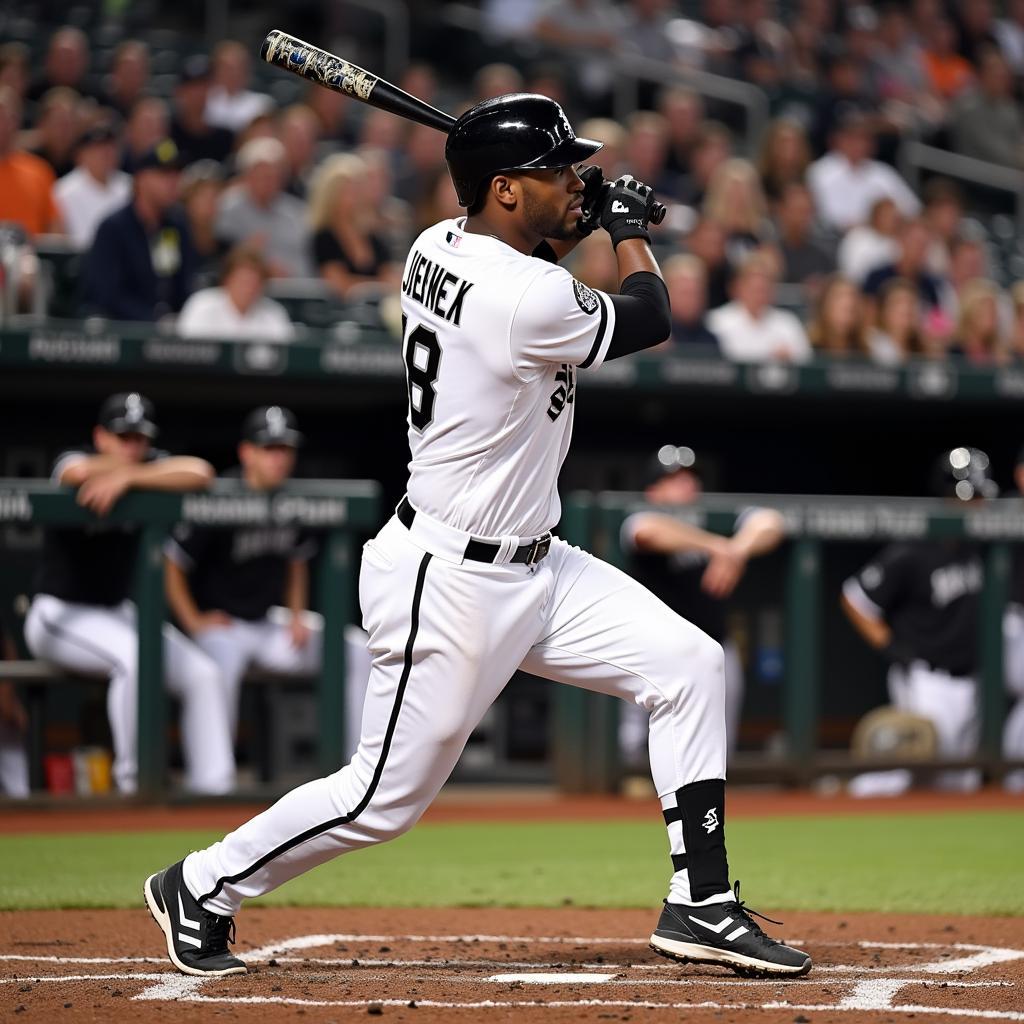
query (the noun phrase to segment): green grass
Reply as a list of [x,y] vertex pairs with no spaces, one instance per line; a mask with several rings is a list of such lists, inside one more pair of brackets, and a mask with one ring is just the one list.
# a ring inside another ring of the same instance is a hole
[[[732,874],[742,879],[744,896],[756,907],[853,911],[859,910],[1010,915],[1024,913],[1024,813],[979,813],[802,817],[736,821],[728,826]],[[663,896],[668,868],[664,830],[658,823],[616,822],[603,823],[461,824],[423,825],[393,843],[349,855],[297,879],[264,899],[264,903],[281,905],[556,906],[568,902],[582,906],[656,906]],[[208,832],[0,836],[0,909],[139,906],[142,880],[153,870],[220,837]]]

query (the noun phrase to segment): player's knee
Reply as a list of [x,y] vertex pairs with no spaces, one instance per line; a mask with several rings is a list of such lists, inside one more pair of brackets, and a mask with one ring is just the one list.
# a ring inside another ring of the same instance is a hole
[[725,687],[724,668],[724,653],[722,645],[702,631],[691,629],[677,631],[668,643],[662,661],[662,691],[672,704],[690,698],[694,692],[702,692],[724,700]]

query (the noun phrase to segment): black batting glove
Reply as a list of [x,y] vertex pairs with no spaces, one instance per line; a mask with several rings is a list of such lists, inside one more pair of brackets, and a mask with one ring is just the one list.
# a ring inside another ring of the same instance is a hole
[[581,215],[577,223],[576,228],[577,234],[584,239],[600,226],[600,217],[603,195],[611,186],[610,182],[605,181],[601,168],[593,164],[577,171],[584,184]]
[[603,194],[600,215],[600,223],[608,232],[615,247],[624,240],[639,238],[651,243],[648,227],[655,201],[653,189],[629,175],[622,175]]

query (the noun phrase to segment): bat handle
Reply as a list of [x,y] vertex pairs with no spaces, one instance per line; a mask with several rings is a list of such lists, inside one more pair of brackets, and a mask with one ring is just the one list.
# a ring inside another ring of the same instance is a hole
[[667,208],[664,203],[654,202],[649,222],[659,226],[665,219],[667,212]]

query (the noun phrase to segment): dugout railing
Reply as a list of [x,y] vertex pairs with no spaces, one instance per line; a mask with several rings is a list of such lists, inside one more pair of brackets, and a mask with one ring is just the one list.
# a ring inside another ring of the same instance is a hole
[[[316,578],[316,605],[324,617],[323,659],[316,685],[317,715],[317,762],[323,772],[335,771],[342,762],[344,738],[344,625],[358,619],[355,581],[359,562],[357,547],[361,536],[377,531],[382,517],[379,485],[374,481],[294,480],[275,493],[252,492],[235,481],[216,481],[210,490],[185,494],[129,492],[113,507],[105,522],[137,526],[140,530],[134,597],[138,610],[138,656],[139,790],[143,796],[161,795],[167,784],[167,699],[162,683],[162,625],[166,616],[163,575],[163,547],[169,531],[177,522],[216,527],[298,524],[318,533],[320,540]],[[0,524],[53,527],[88,527],[98,522],[94,514],[76,503],[74,490],[46,482],[0,478]]]
[[[979,637],[981,740],[977,757],[968,763],[981,766],[996,779],[1012,764],[1003,759],[1001,745],[1007,699],[1003,678],[1003,617],[1009,589],[1013,545],[1024,542],[1024,500],[1008,498],[961,506],[938,499],[904,499],[859,497],[705,494],[698,503],[675,510],[647,505],[642,494],[622,492],[573,493],[564,506],[561,535],[623,569],[628,563],[620,539],[621,526],[628,514],[645,509],[666,512],[714,532],[730,533],[740,510],[754,506],[777,508],[786,520],[785,569],[777,584],[783,610],[783,677],[781,691],[781,724],[784,740],[782,752],[743,758],[741,771],[730,776],[806,784],[827,773],[850,774],[868,766],[844,751],[823,751],[818,744],[822,689],[829,670],[828,652],[822,649],[823,613],[838,602],[839,593],[826,593],[823,584],[823,551],[827,545],[848,542],[870,542],[880,547],[889,542],[945,538],[966,538],[983,544],[985,568]],[[618,747],[619,701],[568,687],[559,687],[556,695],[558,718],[557,777],[563,790],[578,792],[613,792],[620,786],[622,772]],[[872,759],[870,768],[908,766],[903,760]],[[934,761],[927,766],[952,766],[954,762]]]

